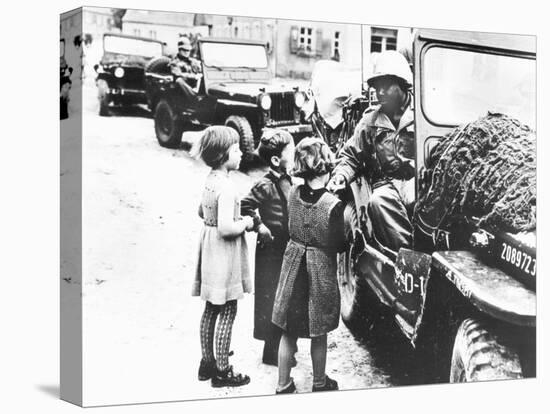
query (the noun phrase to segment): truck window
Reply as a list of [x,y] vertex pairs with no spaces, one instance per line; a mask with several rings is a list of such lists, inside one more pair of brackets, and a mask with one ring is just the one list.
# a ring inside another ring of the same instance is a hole
[[266,51],[264,45],[253,45],[222,43],[214,43],[204,42],[202,45],[202,54],[204,63],[206,66],[231,67],[267,68],[268,65]]
[[435,46],[428,49],[423,57],[422,80],[422,107],[426,116],[433,124],[453,126],[474,120],[490,111],[499,112],[512,116],[535,129],[536,83],[536,61],[532,59]]

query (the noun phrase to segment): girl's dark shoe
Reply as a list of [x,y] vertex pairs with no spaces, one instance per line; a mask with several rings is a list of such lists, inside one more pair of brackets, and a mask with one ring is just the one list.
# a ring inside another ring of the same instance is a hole
[[216,373],[216,361],[209,362],[203,359],[201,359],[201,360],[198,372],[198,377],[199,381],[205,381],[211,379]]
[[339,390],[338,389],[338,382],[332,379],[327,375],[325,377],[325,384],[326,385],[317,387],[318,386],[313,385],[312,392],[327,391]]
[[295,384],[293,380],[293,378],[291,378],[291,381],[289,385],[285,388],[279,391],[280,390],[276,390],[276,394],[289,394],[296,393],[296,389]]
[[246,375],[238,373],[233,373],[233,367],[229,366],[227,370],[223,371],[216,370],[216,374],[212,378],[212,387],[236,387],[245,385],[250,382],[250,377]]

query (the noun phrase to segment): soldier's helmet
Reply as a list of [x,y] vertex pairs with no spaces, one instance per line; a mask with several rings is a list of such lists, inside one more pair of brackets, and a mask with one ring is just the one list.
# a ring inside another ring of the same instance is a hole
[[192,49],[192,45],[190,39],[184,36],[183,36],[179,38],[178,43],[178,49],[183,48],[188,50]]
[[368,86],[373,87],[373,81],[379,78],[387,76],[393,76],[401,79],[406,84],[408,88],[412,87],[412,73],[409,65],[405,57],[400,53],[396,51],[385,51],[380,53],[374,64],[373,71],[367,80]]

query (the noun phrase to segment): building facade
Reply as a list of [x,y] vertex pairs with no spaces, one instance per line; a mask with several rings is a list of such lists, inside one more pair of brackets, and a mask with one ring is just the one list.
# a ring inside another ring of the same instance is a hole
[[177,42],[180,37],[185,35],[190,37],[203,36],[208,36],[210,30],[207,24],[195,25],[196,21],[194,13],[165,12],[142,10],[128,10],[122,19],[122,32],[129,35],[145,37],[162,41],[166,44],[166,53],[173,54],[177,52]]
[[361,67],[361,26],[354,24],[344,24],[308,21],[277,20],[276,59],[276,76],[309,79],[315,62],[321,59],[330,59],[339,61],[350,67]]
[[[260,40],[266,43],[270,67],[274,76],[285,78],[309,79],[316,60],[329,59],[339,61],[349,67],[363,68],[364,77],[368,76],[378,53],[386,50],[411,51],[413,32],[411,28],[393,27],[291,20],[238,16],[215,15],[141,10],[127,10],[122,19],[122,33],[130,35],[145,37],[163,41],[166,45],[166,52],[173,55],[177,50],[177,42],[180,36],[186,35],[191,37],[208,36]],[[68,60],[77,60],[81,55],[84,62],[83,75],[93,74],[93,65],[100,61],[103,50],[103,34],[109,32],[121,32],[113,25],[113,10],[108,8],[86,7],[82,9],[80,29],[76,29],[76,15],[66,14],[60,24],[61,37],[65,39],[65,52]],[[92,39],[75,47],[75,38],[78,34],[84,39]],[[82,25],[86,32],[82,34]]]

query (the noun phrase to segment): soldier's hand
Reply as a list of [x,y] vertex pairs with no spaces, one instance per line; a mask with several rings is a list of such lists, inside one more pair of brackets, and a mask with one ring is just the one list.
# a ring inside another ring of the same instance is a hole
[[337,174],[332,177],[327,185],[327,190],[333,193],[337,192],[344,189],[346,185],[346,181],[343,175]]
[[258,242],[261,248],[272,242],[274,238],[273,237],[271,231],[264,224],[260,224],[259,228],[258,229]]
[[244,221],[245,225],[245,229],[246,231],[250,231],[252,230],[254,226],[254,222],[252,217],[248,216],[245,216],[241,219]]
[[173,66],[172,69],[172,74],[176,76],[182,76],[183,74],[181,70],[178,66]]

